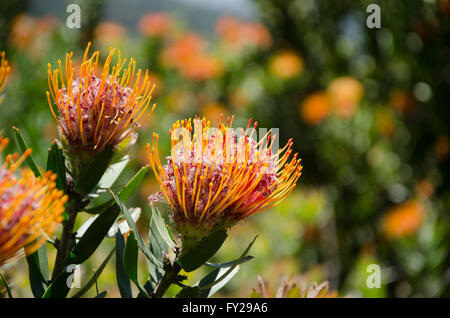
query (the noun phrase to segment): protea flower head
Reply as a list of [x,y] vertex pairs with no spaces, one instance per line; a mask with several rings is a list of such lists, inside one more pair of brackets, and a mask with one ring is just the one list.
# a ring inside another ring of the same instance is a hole
[[[16,154],[7,156],[5,161],[0,167],[0,266],[9,261],[13,260],[18,256],[35,252],[54,232],[57,226],[62,220],[62,214],[67,197],[61,191],[56,188],[55,175],[49,172],[43,177],[36,178],[30,169],[20,169],[21,178],[14,173],[32,150],[28,150],[20,157]],[[0,137],[0,153],[9,141]]]
[[[153,134],[153,146],[147,145],[147,149],[151,166],[161,187],[161,192],[150,196],[150,202],[161,201],[169,203],[172,212],[171,217],[175,229],[183,237],[183,250],[188,249],[201,239],[215,231],[228,228],[251,215],[274,206],[283,200],[295,186],[297,181],[301,175],[302,167],[296,153],[290,160],[292,143],[290,139],[284,148],[272,154],[273,143],[276,137],[269,132],[258,142],[252,138],[254,129],[250,130],[251,118],[246,130],[242,129],[238,135],[232,127],[233,117],[225,124],[220,123],[218,129],[211,128],[209,122],[195,118],[193,131],[192,120],[177,121],[170,132],[172,141],[172,153],[167,159],[167,164],[162,166],[158,153],[158,134]],[[182,139],[179,143],[179,131]],[[256,128],[256,122],[252,127]]]
[[8,78],[8,76],[10,72],[10,68],[8,64],[8,62],[5,58],[5,52],[0,52],[0,92],[3,90]]
[[[48,63],[48,72],[49,90],[47,96],[51,110],[59,125],[60,131],[63,136],[63,145],[69,154],[72,162],[85,163],[108,146],[116,147],[127,138],[136,139],[135,130],[149,117],[155,106],[148,113],[153,86],[150,81],[148,69],[143,76],[140,68],[135,75],[135,61],[132,57],[126,65],[128,59],[122,59],[120,51],[115,48],[110,48],[108,57],[106,59],[100,77],[97,73],[99,51],[96,51],[88,58],[90,43],[89,43],[84,54],[82,62],[77,71],[72,65],[72,58],[73,52],[66,54],[65,67],[64,73],[59,59],[58,66],[54,71]],[[54,110],[50,97],[57,106],[58,114]],[[117,62],[113,64],[112,58],[117,52]],[[78,167],[72,167],[75,171]]]

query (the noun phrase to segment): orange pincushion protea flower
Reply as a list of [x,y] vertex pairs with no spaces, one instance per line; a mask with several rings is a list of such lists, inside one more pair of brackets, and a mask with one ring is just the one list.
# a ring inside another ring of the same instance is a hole
[[[17,177],[14,172],[32,151],[28,149],[19,159],[17,154],[7,156],[6,160],[0,167],[0,265],[13,260],[24,253],[28,255],[36,251],[47,240],[48,236],[52,235],[62,219],[61,215],[64,210],[64,205],[67,199],[63,192],[57,189],[55,181],[56,175],[49,172],[43,177],[36,178],[30,169],[21,170],[21,178]],[[0,137],[0,153],[9,141]]]
[[[269,132],[257,143],[252,137],[254,130],[249,134],[251,119],[246,130],[241,130],[239,136],[231,129],[233,118],[228,118],[226,125],[220,123],[218,129],[212,129],[206,120],[195,119],[194,142],[189,141],[193,127],[191,119],[175,123],[170,133],[172,140],[172,155],[167,158],[167,165],[162,166],[157,150],[158,135],[154,134],[152,147],[147,146],[150,163],[162,190],[159,194],[150,196],[149,201],[165,201],[171,206],[173,226],[183,238],[183,248],[188,248],[206,236],[217,230],[228,228],[244,218],[269,208],[281,202],[295,186],[301,174],[302,167],[296,153],[288,164],[293,143],[291,139],[286,146],[276,153],[272,153],[272,147],[275,139]],[[183,134],[182,148],[176,135],[180,130]],[[203,136],[202,140],[197,136]]]
[[1,52],[0,54],[1,58],[0,63],[0,93],[4,88],[4,87],[6,84],[8,76],[10,72],[10,68],[8,64],[8,62],[5,58],[5,52]]
[[171,16],[167,13],[163,12],[156,13],[148,13],[141,17],[138,24],[138,28],[141,34],[151,37],[163,37],[169,34],[174,28],[174,23]]
[[242,21],[233,17],[224,16],[218,19],[215,29],[217,34],[220,36],[225,46],[235,50],[240,50],[246,47],[254,47],[264,49],[268,48],[272,43],[271,35],[265,26],[259,23],[253,22]]
[[425,218],[425,214],[424,207],[420,201],[413,199],[401,205],[395,207],[390,210],[386,215],[383,221],[384,230],[386,235],[390,238],[398,238],[407,236],[417,232],[423,223]]
[[[100,77],[96,75],[99,53],[95,52],[88,59],[89,43],[78,72],[79,78],[74,78],[75,70],[72,66],[72,52],[66,55],[65,72],[61,69],[61,61],[58,61],[59,69],[51,70],[51,64],[48,65],[48,72],[49,90],[47,96],[51,110],[58,123],[65,140],[64,146],[71,156],[88,158],[100,152],[107,146],[115,147],[130,136],[135,137],[134,131],[149,117],[154,108],[146,115],[151,99],[153,86],[150,80],[148,69],[143,77],[140,68],[137,72],[136,77],[133,85],[129,87],[133,81],[135,74],[135,59],[130,59],[128,65],[124,68],[127,59],[122,59],[119,50],[110,48],[109,54],[104,64]],[[117,51],[118,61],[110,69],[113,56]],[[59,112],[58,116],[54,111],[50,97],[51,96]],[[63,82],[59,85],[59,79]]]

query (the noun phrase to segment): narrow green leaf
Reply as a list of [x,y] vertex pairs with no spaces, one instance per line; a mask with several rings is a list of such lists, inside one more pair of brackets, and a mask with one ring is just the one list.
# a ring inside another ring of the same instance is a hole
[[92,223],[81,238],[77,244],[71,252],[68,259],[66,260],[66,264],[79,264],[83,263],[87,259],[88,259],[101,243],[108,231],[114,223],[120,212],[119,206],[114,205],[108,209],[98,216]]
[[[13,128],[17,143],[22,152],[25,152],[28,148],[21,133],[19,129],[15,127],[11,127]],[[29,155],[25,160],[28,165],[33,172],[36,177],[40,177],[42,175],[41,174],[36,164],[31,155]]]
[[46,290],[42,298],[65,298],[69,292],[71,287],[71,283],[69,280],[70,276],[74,274],[71,272],[64,271],[54,280]]
[[[219,263],[212,263],[206,262],[205,265],[209,267],[216,268],[228,268],[235,264],[240,259],[237,259],[229,262]],[[246,262],[249,261],[255,257],[252,256],[247,256],[243,258],[238,264],[241,264]]]
[[[196,285],[200,287],[201,292],[199,297],[203,298],[207,298],[213,295],[230,281],[233,276],[236,275],[239,270],[240,266],[239,265],[253,259],[253,256],[248,256],[242,257],[242,254],[241,257],[233,261],[222,263],[217,264],[211,263],[205,263],[206,266],[217,268],[211,272],[197,283]],[[248,249],[243,255],[249,251],[249,247]],[[233,269],[229,269],[233,267]]]
[[123,259],[123,263],[125,271],[130,278],[134,282],[138,281],[137,265],[138,261],[138,244],[134,234],[131,230],[127,239],[124,252]]
[[138,278],[138,250],[139,252],[138,243],[132,230],[127,239],[124,252],[123,260],[123,264],[125,271],[129,277],[144,296],[144,297],[149,298],[148,294],[144,287],[139,283]]
[[[154,291],[154,287],[151,282],[150,280],[148,281],[147,281],[143,287],[145,290],[147,295],[149,295]],[[138,298],[146,298],[146,295],[140,291],[137,297]]]
[[155,236],[159,236],[158,239],[164,241],[162,242],[165,246],[164,251],[167,253],[168,249],[172,249],[176,246],[172,238],[172,236],[164,221],[155,205],[151,204],[152,214],[151,222],[154,223]]
[[[213,295],[224,286],[236,275],[239,270],[240,266],[236,265],[229,273],[227,268],[220,268],[216,269],[203,278],[198,284],[201,291],[199,297],[203,298],[207,298]],[[218,281],[218,283],[214,282]],[[209,286],[211,287],[204,287]]]
[[125,156],[119,161],[115,163],[110,165],[106,170],[99,182],[98,186],[102,188],[108,188],[112,187],[115,182],[121,174],[130,160],[130,156]]
[[113,155],[113,147],[106,147],[102,152],[97,155],[92,163],[84,172],[79,179],[74,188],[78,193],[85,195],[89,194],[97,185],[100,180],[108,167],[110,162],[110,160]]
[[[163,253],[168,253],[169,247],[173,249],[174,243],[170,238],[165,227],[161,217],[156,209],[152,205],[152,215],[150,223],[149,239],[150,241],[149,247],[151,252],[158,260],[162,260]],[[162,278],[165,272],[163,269],[157,266],[151,266],[154,264],[149,264],[149,271],[152,285],[156,285],[158,281]],[[163,239],[165,235],[166,239]]]
[[107,294],[107,291],[104,291],[102,292],[93,298],[105,298]]
[[47,160],[46,171],[51,171],[57,175],[56,184],[57,188],[67,193],[66,186],[67,185],[66,178],[66,174],[65,159],[62,150],[58,146],[56,142],[52,142],[52,144],[48,154]]
[[132,218],[127,208],[121,200],[118,195],[117,195],[112,191],[110,190],[111,193],[117,205],[120,209],[126,220],[129,226],[134,232],[140,248],[144,254],[154,265],[162,267],[162,263],[152,254],[142,238],[133,219]]
[[[44,284],[46,280],[41,272],[40,268],[38,251],[26,257],[26,260],[28,264],[29,272],[29,280],[31,289],[34,297],[37,298],[42,298],[45,291]],[[42,246],[45,248],[45,245]]]
[[124,252],[125,244],[124,239],[122,234],[118,231],[116,234],[116,276],[119,289],[122,298],[132,298],[132,293],[130,280],[125,271],[123,262],[124,258]]
[[[86,231],[72,251],[66,263],[69,264],[79,264],[85,261],[96,249],[102,241],[115,221],[121,210],[114,199],[107,207],[93,222]],[[117,195],[121,202],[126,201],[131,195],[141,182],[148,168],[149,167],[144,167],[137,173]]]
[[9,298],[13,298],[10,288],[6,280],[2,274],[0,272],[0,277],[4,286],[5,286]]
[[49,270],[48,260],[47,249],[46,245],[44,243],[37,251],[39,268],[45,283],[49,280],[50,277]]
[[[89,195],[90,202],[87,208],[89,209],[93,207],[100,206],[107,202],[111,200],[110,194],[107,190],[108,188],[112,188],[130,160],[130,156],[126,156],[120,160],[110,165],[106,170],[102,177],[98,183],[97,188],[92,192]],[[118,187],[122,188],[122,185],[115,185]]]
[[[56,142],[52,142],[51,148],[49,150],[47,160],[46,171],[51,171],[57,175],[56,184],[57,188],[61,190],[65,193],[67,193],[66,169],[65,162],[65,158],[62,151],[58,146]],[[63,219],[67,222],[69,218],[66,210],[64,210],[63,215]]]
[[[214,285],[218,284],[222,281],[228,277],[226,276],[233,274],[232,276],[234,276],[235,275],[237,271],[233,273],[233,272],[239,265],[241,263],[248,253],[256,240],[257,236],[255,236],[255,237],[247,247],[246,249],[241,255],[237,261],[235,261],[233,265],[222,275],[216,280],[213,282],[207,284],[203,284],[200,288],[203,290],[207,290],[212,288]],[[218,269],[220,270],[218,271],[222,270],[224,269]],[[222,284],[220,287],[224,286]]]
[[113,248],[105,259],[98,268],[93,275],[86,284],[86,285],[79,290],[76,294],[71,297],[73,298],[79,298],[85,294],[95,283],[98,278],[106,266],[113,255],[115,250],[115,248]]
[[201,291],[199,287],[195,286],[194,287],[186,286],[188,287],[184,287],[176,296],[176,298],[196,298],[200,297],[200,295]]
[[[148,166],[146,166],[141,168],[117,194],[121,201],[124,202],[132,195],[141,183],[144,178],[146,173],[148,170]],[[86,212],[92,214],[99,214],[112,205],[115,204],[115,200],[113,198],[107,202],[98,206],[93,207],[83,210]]]
[[181,257],[178,261],[179,263],[186,272],[190,272],[198,268],[211,258],[218,250],[224,242],[227,236],[226,230],[219,230],[200,241],[198,245]]

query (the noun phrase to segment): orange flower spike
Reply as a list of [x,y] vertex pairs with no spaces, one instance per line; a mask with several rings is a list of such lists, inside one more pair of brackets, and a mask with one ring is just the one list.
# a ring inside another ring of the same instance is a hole
[[[67,196],[61,191],[56,188],[56,176],[49,171],[42,177],[35,177],[32,171],[25,169],[20,170],[20,179],[15,173],[21,164],[30,154],[32,150],[28,149],[23,155],[13,154],[8,154],[5,161],[0,167],[0,266],[15,259],[23,254],[32,254],[52,235],[61,221]],[[7,146],[8,140],[0,137],[0,152]]]
[[[250,119],[246,129],[241,129],[239,135],[230,129],[234,118],[227,118],[226,126],[220,121],[217,130],[207,130],[211,125],[205,118],[201,120],[195,117],[193,128],[191,119],[174,122],[170,132],[172,141],[172,155],[167,158],[167,164],[163,167],[158,156],[157,145],[157,138],[153,137],[153,144],[150,153],[150,145],[147,146],[149,159],[162,191],[149,197],[149,201],[166,201],[172,209],[171,217],[175,228],[182,236],[185,249],[189,249],[199,240],[217,230],[228,228],[250,215],[272,207],[282,201],[292,190],[300,176],[302,168],[296,154],[289,160],[293,143],[291,138],[286,145],[274,155],[271,150],[274,145],[275,138],[269,132],[257,143],[252,136],[257,123]],[[179,138],[175,138],[176,129],[184,129]],[[201,131],[204,136],[195,136]],[[200,143],[201,147],[192,144]]]

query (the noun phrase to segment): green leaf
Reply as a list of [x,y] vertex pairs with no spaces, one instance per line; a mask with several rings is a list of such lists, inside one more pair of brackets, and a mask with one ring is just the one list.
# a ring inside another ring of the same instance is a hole
[[[152,204],[152,215],[150,225],[149,237],[150,243],[149,247],[151,252],[158,260],[162,260],[163,253],[168,253],[169,249],[173,249],[175,245],[167,228],[158,210]],[[162,268],[155,266],[150,265],[149,268],[150,277],[154,286],[161,279],[165,272]]]
[[93,298],[105,298],[107,294],[107,291],[104,291],[102,292]]
[[179,263],[186,272],[190,272],[198,268],[211,258],[218,250],[224,242],[227,236],[227,230],[219,230],[200,241],[198,245],[188,252],[178,260]]
[[150,235],[154,237],[162,251],[167,253],[169,249],[175,248],[175,243],[172,238],[170,231],[167,227],[157,208],[151,203],[152,214],[151,221],[151,231]]
[[[67,193],[66,169],[65,162],[65,158],[62,150],[58,146],[56,142],[52,142],[51,148],[49,150],[47,160],[46,171],[51,171],[57,175],[56,184],[57,188],[61,190],[65,193]],[[68,221],[69,218],[66,210],[64,210],[63,215],[64,221]]]
[[[233,276],[235,276],[239,270],[240,266],[236,265],[229,273],[228,268],[220,268],[216,269],[203,278],[198,284],[201,291],[199,297],[206,298],[210,297],[214,294],[229,282]],[[208,286],[213,285],[210,287],[204,288],[204,286]],[[218,284],[214,282],[219,281]]]
[[138,243],[132,230],[127,239],[124,252],[123,259],[123,265],[126,273],[131,280],[145,297],[149,298],[148,294],[144,287],[142,287],[138,280],[138,250],[139,252]]
[[107,202],[111,199],[107,188],[111,188],[117,180],[127,165],[130,160],[130,156],[125,156],[119,161],[115,163],[110,165],[106,170],[104,174],[98,183],[98,189],[94,192],[89,195],[90,203],[88,209],[96,206],[100,206]]
[[134,282],[138,281],[137,275],[138,275],[137,271],[138,255],[138,244],[134,234],[131,230],[127,239],[124,252],[123,259],[123,263],[125,271],[130,278]]
[[116,232],[116,276],[119,289],[122,298],[132,298],[132,293],[131,286],[129,278],[126,273],[123,262],[124,258],[124,252],[125,244],[123,236],[120,232]]
[[0,277],[4,286],[5,286],[9,298],[13,298],[10,288],[6,280],[2,274],[0,272]]
[[57,188],[67,193],[66,186],[67,184],[66,179],[66,175],[65,158],[62,151],[58,146],[56,142],[52,142],[51,148],[49,150],[47,160],[46,171],[51,171],[57,175],[56,184]]
[[120,209],[126,220],[129,226],[134,232],[138,242],[140,248],[144,254],[148,259],[151,262],[156,266],[162,267],[162,263],[152,254],[142,238],[133,219],[130,214],[127,208],[123,203],[119,197],[119,196],[114,193],[114,192],[110,190],[111,193],[117,205]]
[[176,296],[176,298],[196,298],[200,297],[200,295],[201,291],[199,287],[195,286],[194,287],[186,286],[188,287],[184,287]]
[[[148,165],[140,169],[118,193],[118,196],[123,203],[133,194],[140,184],[144,178],[146,173],[148,170]],[[83,210],[86,212],[92,214],[97,214],[101,213],[106,209],[110,207],[115,204],[115,200],[113,198],[107,202],[98,206],[93,207]]]
[[102,152],[97,155],[92,163],[84,172],[80,177],[74,188],[76,192],[85,195],[89,194],[97,185],[100,180],[108,167],[112,156],[113,156],[113,147],[106,147]]
[[[19,129],[15,127],[11,127],[13,128],[17,143],[22,152],[25,152],[28,148],[21,133]],[[36,177],[40,177],[42,175],[41,174],[36,164],[31,155],[29,155],[25,160],[29,167],[33,172]]]
[[[204,290],[209,290],[208,295],[212,295],[212,291],[213,291],[212,287],[215,286],[214,291],[214,292],[221,288],[225,283],[229,281],[229,279],[237,273],[236,267],[237,269],[240,263],[241,264],[248,253],[256,240],[257,236],[255,236],[255,237],[247,247],[246,249],[241,255],[234,263],[231,267],[230,266],[223,275],[219,275],[221,270],[222,271],[225,269],[219,269],[215,270],[216,271],[218,270],[217,277],[215,281],[208,283],[205,282],[200,285],[200,281],[199,285],[202,290],[202,295]],[[222,284],[218,285],[220,282],[222,282]]]
[[114,223],[120,212],[118,205],[113,205],[108,209],[98,216],[92,223],[81,238],[77,244],[71,252],[68,258],[65,263],[68,264],[80,264],[87,260],[97,248],[100,245],[108,231]]
[[[217,264],[211,263],[205,263],[206,266],[217,268],[211,272],[197,283],[196,286],[199,286],[201,290],[199,297],[204,298],[210,297],[214,294],[229,282],[234,275],[236,275],[239,269],[239,265],[251,260],[254,256],[248,256],[242,257],[241,257],[233,261],[222,263]],[[248,253],[249,247],[248,249],[243,253]],[[233,267],[233,269],[229,269]]]
[[[151,282],[152,281],[148,280],[143,287],[148,295],[149,295],[154,291],[154,287]],[[146,298],[146,296],[140,291],[137,297],[138,298]]]
[[[34,297],[38,298],[42,298],[45,291],[46,285],[48,277],[48,265],[46,252],[46,248],[45,244],[34,253],[25,257],[28,264],[29,272],[29,276],[30,286]],[[46,276],[42,273],[43,271]],[[40,271],[42,267],[42,272]]]
[[79,298],[85,294],[95,283],[98,279],[98,278],[108,263],[114,253],[115,249],[116,248],[113,248],[108,255],[89,280],[84,287],[81,288],[76,294],[71,297],[74,298]]
[[[235,264],[239,259],[228,262],[220,263],[208,263],[210,262],[205,263],[206,266],[214,268],[228,268]],[[253,256],[246,256],[241,260],[239,264],[245,263],[246,262],[254,258]]]
[[50,285],[47,289],[42,297],[43,298],[63,298],[67,297],[68,292],[69,294],[71,284],[69,284],[68,280],[71,275],[74,273],[65,271],[58,275],[57,277]]
[[108,188],[112,187],[115,182],[121,174],[130,160],[130,156],[125,156],[119,161],[109,166],[98,183],[99,188]]
[[[96,249],[100,244],[106,235],[120,213],[120,207],[113,200],[107,207],[92,223],[81,238],[70,254],[66,264],[79,264],[85,261]],[[128,199],[141,182],[148,168],[149,167],[144,167],[136,174],[118,194],[117,197],[124,201]]]
[[106,234],[111,227],[114,223],[116,219],[120,212],[120,209],[116,206],[112,206],[111,208],[105,211],[95,219],[93,223],[89,227],[79,241],[70,254],[66,264],[80,264],[87,260],[102,242]]

